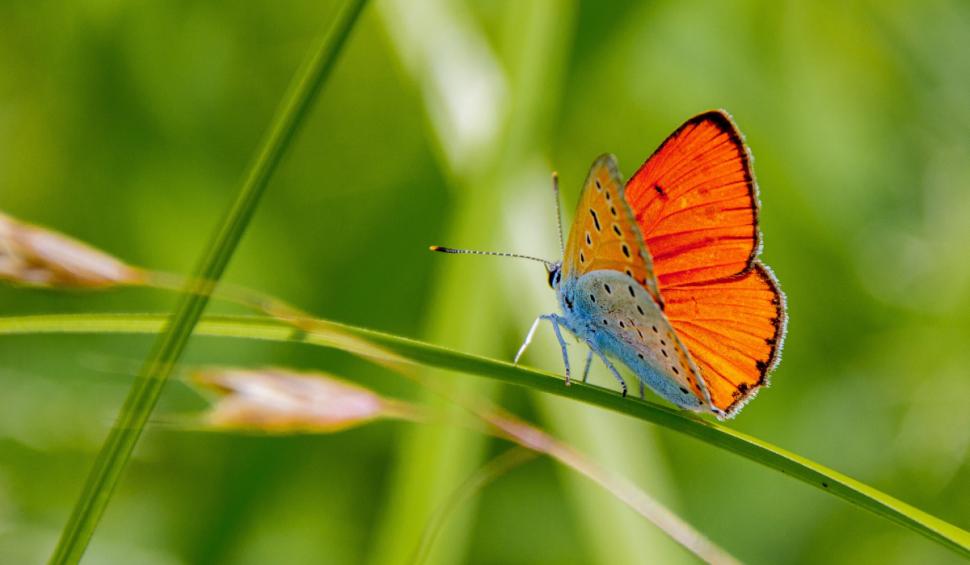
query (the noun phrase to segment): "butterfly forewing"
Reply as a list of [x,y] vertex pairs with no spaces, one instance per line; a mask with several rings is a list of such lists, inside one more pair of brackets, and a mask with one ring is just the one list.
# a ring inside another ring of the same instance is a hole
[[652,299],[659,302],[659,295],[650,255],[647,251],[633,215],[624,196],[624,186],[613,155],[603,155],[595,161],[589,173],[581,195],[567,243],[563,263],[563,277],[577,277],[596,270],[611,270],[626,274],[648,291]]
[[760,247],[757,192],[747,149],[739,132],[725,112],[713,111],[694,117],[672,134],[638,171],[627,185],[627,197],[652,255],[660,293],[666,303],[665,314],[695,362],[708,388],[712,406],[730,417],[762,386],[779,358],[786,323],[784,298],[772,273],[756,260]]
[[658,281],[662,287],[703,282],[737,274],[749,268],[757,253],[760,234],[757,225],[757,195],[747,150],[740,133],[725,112],[713,111],[692,118],[671,135],[632,177],[626,188],[626,194],[652,256]]

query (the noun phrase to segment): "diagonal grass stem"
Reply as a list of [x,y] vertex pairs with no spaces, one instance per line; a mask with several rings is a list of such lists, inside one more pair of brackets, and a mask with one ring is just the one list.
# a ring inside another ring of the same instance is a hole
[[[199,335],[302,343],[335,348],[368,358],[374,355],[374,346],[382,354],[387,351],[410,363],[484,377],[571,399],[627,415],[686,435],[748,459],[806,483],[907,528],[965,557],[970,557],[970,532],[901,501],[873,487],[799,455],[730,428],[672,408],[633,398],[622,398],[613,391],[596,386],[577,382],[567,389],[560,378],[548,373],[513,365],[509,363],[463,353],[402,337],[317,319],[314,331],[305,331],[280,320],[246,317],[215,317],[203,320],[198,327]],[[133,334],[156,333],[163,328],[164,318],[157,315],[107,315],[85,314],[11,317],[0,318],[0,335],[68,333],[118,333]],[[357,339],[344,339],[348,335]]]
[[[50,560],[52,564],[78,563],[84,553],[167,380],[186,345],[208,302],[212,287],[222,276],[248,225],[269,182],[308,114],[314,100],[329,76],[367,0],[351,0],[294,81],[246,175],[237,197],[212,238],[179,302],[174,314],[156,340],[151,353],[133,385],[107,438],[100,451]],[[198,281],[210,281],[201,289]]]

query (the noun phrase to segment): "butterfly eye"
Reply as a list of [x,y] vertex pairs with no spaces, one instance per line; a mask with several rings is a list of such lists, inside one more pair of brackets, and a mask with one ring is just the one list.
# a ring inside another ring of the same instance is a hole
[[561,277],[561,271],[558,267],[554,269],[549,271],[548,274],[548,283],[551,288],[555,289],[558,285],[560,281]]

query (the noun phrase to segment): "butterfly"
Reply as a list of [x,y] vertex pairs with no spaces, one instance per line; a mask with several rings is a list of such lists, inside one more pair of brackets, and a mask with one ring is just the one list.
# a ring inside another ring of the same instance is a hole
[[[541,315],[533,324],[515,359],[517,363],[542,320],[550,322],[563,353],[566,385],[570,383],[570,367],[563,330],[570,332],[589,347],[582,379],[585,383],[594,354],[602,360],[627,395],[627,385],[613,361],[618,360],[637,376],[641,397],[646,386],[681,409],[715,414],[720,420],[732,417],[764,386],[780,358],[787,325],[786,300],[772,271],[757,259],[761,249],[758,192],[751,166],[752,159],[739,130],[726,112],[718,110],[696,115],[671,134],[625,184],[612,154],[597,157],[586,179],[560,261],[554,262],[517,254],[474,251],[433,246],[434,251],[512,256],[541,261],[546,264],[549,284],[555,291],[561,312]],[[554,174],[554,189],[559,212],[558,181]]]

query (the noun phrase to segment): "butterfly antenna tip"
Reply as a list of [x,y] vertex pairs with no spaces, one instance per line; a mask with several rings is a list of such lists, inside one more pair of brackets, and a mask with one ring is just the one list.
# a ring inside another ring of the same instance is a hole
[[530,260],[543,263],[549,268],[555,264],[553,262],[540,258],[526,255],[504,252],[482,251],[477,250],[461,249],[433,245],[428,248],[432,251],[453,254],[464,254],[479,255],[494,256],[518,258]]
[[553,191],[555,202],[556,218],[561,254],[565,255],[565,249],[563,233],[561,210],[559,187],[559,177],[557,171],[553,171],[552,175]]

